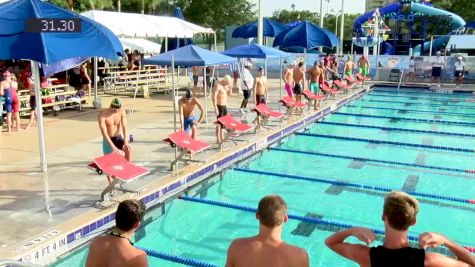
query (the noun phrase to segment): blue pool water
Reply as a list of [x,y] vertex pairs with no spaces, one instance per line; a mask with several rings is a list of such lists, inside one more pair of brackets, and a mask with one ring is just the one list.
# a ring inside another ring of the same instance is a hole
[[[324,135],[316,136],[295,135],[285,139],[279,146],[270,149],[242,164],[237,168],[226,171],[221,178],[215,177],[201,184],[187,194],[192,197],[254,207],[262,196],[272,193],[281,194],[286,200],[291,214],[317,218],[330,221],[382,229],[381,212],[385,193],[377,190],[334,185],[325,181],[338,181],[469,199],[474,198],[475,174],[466,173],[462,170],[475,169],[472,152],[451,151],[442,147],[475,149],[475,137],[464,137],[463,134],[475,134],[475,127],[464,125],[406,121],[397,119],[352,116],[347,114],[372,115],[475,123],[475,103],[466,101],[469,97],[462,95],[439,95],[419,93],[414,91],[389,92],[385,90],[372,92],[338,111],[311,127],[306,133]],[[150,211],[135,239],[137,245],[221,266],[225,264],[227,247],[234,238],[257,234],[258,224],[253,213],[178,199],[165,204],[165,214],[161,208]],[[410,231],[414,235],[428,231],[442,232],[464,245],[475,247],[475,230],[472,226],[475,216],[475,205],[426,197],[418,197],[421,205],[417,223]],[[283,238],[288,242],[305,248],[309,253],[312,266],[357,266],[328,250],[322,242],[338,228],[307,223],[296,220],[289,220],[284,227]],[[70,255],[53,266],[84,266],[87,249],[83,249]],[[345,140],[340,137],[386,141],[429,146],[434,148]],[[174,263],[149,257],[151,266],[180,266]],[[320,181],[291,179],[283,176],[320,178]],[[382,130],[381,126],[404,130]],[[431,133],[418,133],[411,130],[431,131]],[[365,161],[351,159],[355,157],[369,159]],[[426,166],[444,167],[451,169],[430,168]]]

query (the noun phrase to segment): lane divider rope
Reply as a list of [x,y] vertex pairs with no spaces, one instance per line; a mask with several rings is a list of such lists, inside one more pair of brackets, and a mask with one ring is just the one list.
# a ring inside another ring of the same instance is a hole
[[426,165],[411,163],[392,161],[373,159],[370,158],[356,157],[341,155],[332,154],[315,152],[311,151],[304,151],[300,150],[279,148],[275,147],[276,148],[268,148],[269,150],[300,154],[318,156],[345,159],[366,162],[380,163],[392,165],[404,166],[428,169],[438,170],[451,172],[466,173],[474,174],[475,170],[468,170],[456,168],[444,167],[430,165]]
[[370,106],[364,106],[350,105],[346,105],[346,107],[359,108],[369,109],[380,110],[401,111],[411,112],[416,113],[425,113],[441,115],[452,115],[468,117],[475,117],[475,114],[457,112],[453,112],[435,111],[422,110],[412,109],[389,108],[384,107]]
[[363,114],[347,112],[335,112],[331,114],[348,116],[361,117],[373,118],[388,119],[392,119],[404,121],[408,121],[424,123],[436,123],[441,124],[456,125],[475,126],[475,122],[454,121],[442,120],[431,119],[413,118],[404,117],[390,116],[375,115]]
[[[336,181],[332,179],[327,179],[318,177],[314,177],[297,175],[257,170],[246,168],[233,168],[235,171],[248,173],[253,174],[271,176],[282,178],[290,179],[307,181],[311,182],[329,184],[342,187],[349,187],[353,188],[362,189],[387,193],[396,190],[402,190],[385,187],[368,185],[357,183],[350,182]],[[442,200],[459,203],[470,204],[475,205],[475,200],[471,199],[467,199],[455,197],[432,194],[414,191],[403,191],[411,195],[416,196],[432,199],[438,200]]]
[[438,150],[450,151],[461,152],[474,153],[475,151],[474,149],[464,148],[453,147],[439,146],[420,144],[388,141],[373,139],[360,138],[343,136],[312,133],[303,132],[301,133],[294,133],[298,136],[316,137],[323,138],[335,139],[349,141],[361,142],[365,142],[377,144],[382,144],[400,146],[412,147],[423,148]]
[[[196,203],[206,204],[209,205],[242,211],[255,213],[257,210],[256,208],[242,205],[239,205],[221,201],[210,200],[206,199],[187,196],[181,195],[179,199]],[[354,227],[354,225],[340,222],[332,221],[316,218],[291,214],[287,214],[289,219],[293,219],[312,224],[328,226],[336,227],[342,229],[348,229]],[[380,229],[374,229],[373,227],[372,231],[377,235],[384,236],[385,231]],[[408,235],[408,239],[411,241],[416,242],[418,241],[418,237],[414,235]],[[475,248],[467,246],[463,246],[470,252],[475,252]]]
[[[424,92],[419,92],[404,90],[394,91],[392,90],[376,89],[371,90],[374,92],[380,92],[398,94],[406,94],[425,95],[435,95],[435,96],[443,98],[444,96],[444,94],[438,94],[431,90],[424,90]],[[452,92],[452,94],[446,96],[449,97],[452,95],[457,97],[468,98],[473,98],[472,94],[466,93]]]
[[360,101],[369,102],[387,103],[398,104],[410,104],[416,106],[420,106],[439,107],[450,107],[462,109],[475,109],[475,106],[459,105],[454,105],[446,104],[448,105],[440,104],[428,104],[415,102],[399,101],[391,101],[385,100],[371,99],[367,100],[363,99],[360,99]]
[[429,97],[409,96],[397,95],[385,94],[371,93],[370,93],[366,95],[369,96],[383,97],[398,98],[410,98],[415,100],[418,99],[429,100],[441,102],[450,102],[454,103],[465,102],[464,100],[460,101],[459,99],[453,98],[447,98]]
[[149,256],[165,260],[190,266],[199,267],[217,267],[217,265],[207,263],[199,260],[191,259],[171,254],[158,251],[151,249],[138,246],[135,247],[137,248],[144,251]]
[[323,121],[323,120],[318,122],[318,124],[324,124],[341,126],[356,127],[360,128],[377,129],[388,131],[399,131],[404,132],[423,133],[432,134],[447,135],[452,136],[471,137],[475,137],[475,134],[462,133],[452,132],[436,131],[426,130],[410,129],[404,128],[390,127],[380,126],[361,124],[341,123],[337,122]]

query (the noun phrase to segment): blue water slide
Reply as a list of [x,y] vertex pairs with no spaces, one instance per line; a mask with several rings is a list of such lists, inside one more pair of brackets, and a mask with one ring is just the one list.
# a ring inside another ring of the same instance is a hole
[[[364,29],[363,31],[362,25],[373,17],[374,11],[370,11],[372,12],[368,12],[361,16],[356,19],[354,23],[354,30],[357,34],[357,36],[361,37],[365,36],[364,33]],[[394,3],[387,6],[383,7],[379,9],[380,15],[383,16],[390,13],[395,13],[399,12],[400,7],[400,3]]]
[[[465,26],[466,22],[460,16],[450,12],[430,6],[416,3],[412,3],[411,8],[412,12],[417,12],[421,13],[425,15],[450,16],[452,23],[452,29],[457,29],[461,27]],[[444,49],[443,45],[447,43],[450,37],[448,36],[444,36],[433,40],[433,51],[438,51],[436,50]],[[425,42],[421,52],[421,45],[416,46],[414,49],[414,55],[417,56],[421,55],[425,51],[429,50],[430,46],[430,41]]]

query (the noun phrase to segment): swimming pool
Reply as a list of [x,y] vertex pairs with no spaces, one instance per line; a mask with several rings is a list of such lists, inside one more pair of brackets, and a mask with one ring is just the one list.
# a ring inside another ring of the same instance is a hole
[[[417,224],[410,229],[413,236],[426,231],[439,231],[467,246],[474,247],[475,231],[471,225],[475,218],[475,205],[467,200],[474,198],[475,175],[466,171],[475,168],[472,162],[475,134],[475,116],[471,116],[471,109],[475,109],[475,103],[466,101],[471,98],[464,95],[445,95],[422,93],[411,90],[392,91],[386,88],[376,88],[372,92],[342,108],[308,129],[283,140],[281,144],[273,147],[227,171],[202,183],[187,193],[185,199],[176,199],[148,213],[142,227],[135,236],[135,243],[140,246],[220,266],[225,265],[226,251],[232,239],[257,234],[258,224],[252,210],[263,195],[274,193],[282,195],[288,203],[289,214],[298,215],[284,226],[283,238],[288,242],[305,248],[309,253],[312,266],[352,266],[356,265],[337,256],[324,246],[323,240],[335,231],[349,225],[358,225],[382,230],[381,211],[386,190],[396,189],[414,192],[420,201],[421,208]],[[87,249],[81,249],[52,266],[83,266]],[[180,266],[182,265],[149,257],[150,266]]]

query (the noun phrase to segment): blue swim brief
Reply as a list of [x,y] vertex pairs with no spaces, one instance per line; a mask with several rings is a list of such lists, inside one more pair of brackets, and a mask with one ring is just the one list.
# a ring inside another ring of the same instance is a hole
[[189,116],[191,117],[184,117],[183,126],[185,132],[190,133],[193,125],[195,122],[195,117],[193,116]]

